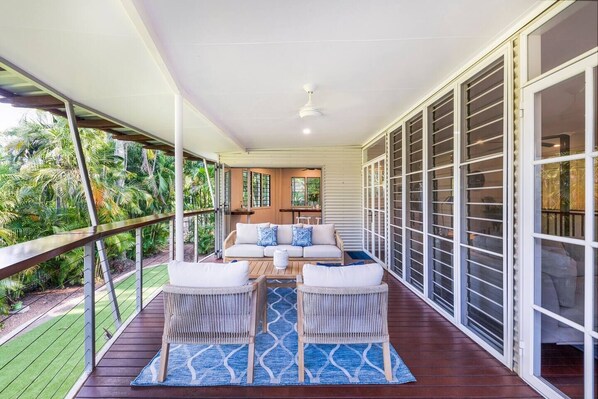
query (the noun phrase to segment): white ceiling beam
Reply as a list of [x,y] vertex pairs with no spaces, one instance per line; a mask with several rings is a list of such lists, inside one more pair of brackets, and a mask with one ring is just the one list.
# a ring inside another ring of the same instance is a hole
[[135,27],[148,51],[159,68],[164,78],[171,88],[174,94],[180,94],[183,98],[184,103],[188,105],[193,112],[199,116],[208,120],[222,132],[223,136],[236,146],[239,149],[245,151],[246,145],[237,137],[230,132],[223,129],[200,111],[190,100],[182,85],[177,78],[163,56],[163,52],[159,47],[158,40],[153,33],[144,22],[143,13],[135,4],[135,0],[120,0],[127,15]]

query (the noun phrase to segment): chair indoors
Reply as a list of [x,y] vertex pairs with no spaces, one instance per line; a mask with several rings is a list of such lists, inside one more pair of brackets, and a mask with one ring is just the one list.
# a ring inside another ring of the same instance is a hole
[[388,381],[392,381],[392,374],[387,316],[388,306],[388,285],[382,281],[383,269],[378,263],[359,266],[333,267],[320,266],[307,264],[303,269],[303,276],[297,276],[298,346],[298,363],[299,381],[304,382],[304,344],[348,344],[381,343],[383,347],[384,374]]
[[163,382],[167,376],[168,360],[170,344],[248,344],[247,382],[252,384],[255,347],[255,337],[259,321],[262,321],[262,329],[265,333],[267,326],[267,289],[265,277],[261,276],[253,282],[249,281],[249,262],[237,262],[229,264],[205,263],[199,264],[175,261],[169,264],[170,285],[163,286],[165,320],[162,344],[162,356],[160,366],[159,381]]

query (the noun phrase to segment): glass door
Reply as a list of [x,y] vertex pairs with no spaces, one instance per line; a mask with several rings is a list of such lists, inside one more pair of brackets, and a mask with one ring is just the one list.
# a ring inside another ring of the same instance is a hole
[[524,318],[523,329],[525,348],[522,360],[524,377],[548,397],[561,396],[595,398],[596,390],[598,327],[597,285],[598,263],[597,203],[598,199],[598,144],[596,128],[597,102],[597,72],[598,56],[594,54],[527,86],[523,92],[524,105],[523,160],[523,215],[522,254],[523,276],[522,285]]
[[386,186],[385,181],[386,175],[385,166],[385,154],[366,164],[363,168],[364,194],[364,250],[375,260],[380,262],[386,265]]

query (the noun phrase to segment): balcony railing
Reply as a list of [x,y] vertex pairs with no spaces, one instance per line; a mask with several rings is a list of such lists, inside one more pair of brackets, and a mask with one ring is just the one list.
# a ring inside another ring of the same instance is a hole
[[[168,279],[167,266],[143,267],[143,228],[161,223],[169,223],[170,240],[169,259],[174,259],[174,214],[161,214],[70,231],[0,249],[0,281],[30,269],[39,264],[72,251],[82,251],[74,260],[83,264],[83,287],[72,288],[50,311],[33,317],[25,324],[0,339],[0,398],[53,397],[69,397],[73,395],[125,327],[161,289]],[[135,231],[135,269],[96,287],[96,242],[115,235]],[[187,238],[194,243],[193,260],[199,261],[200,240],[206,240],[207,235],[214,237],[211,221],[214,214],[213,208],[185,212],[185,229]],[[8,321],[14,314],[0,319],[0,323]],[[41,300],[43,294],[31,303]],[[200,237],[200,229],[205,233]]]

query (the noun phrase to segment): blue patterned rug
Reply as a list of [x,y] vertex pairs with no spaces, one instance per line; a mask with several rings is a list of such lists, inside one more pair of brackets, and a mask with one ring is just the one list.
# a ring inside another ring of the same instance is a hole
[[[256,338],[256,353],[253,384],[246,384],[247,362],[247,345],[171,345],[167,378],[162,384],[157,381],[160,359],[159,352],[130,385],[134,386],[214,386],[223,385],[256,386],[301,385],[298,381],[297,350],[298,345],[296,327],[297,318],[296,307],[296,290],[292,288],[270,288],[268,295],[268,332],[259,334]],[[391,354],[393,381],[389,382],[385,379],[383,368],[382,348],[380,344],[346,345],[318,345],[310,344],[305,347],[305,385],[330,384],[399,384],[416,381],[414,377],[391,345]]]

